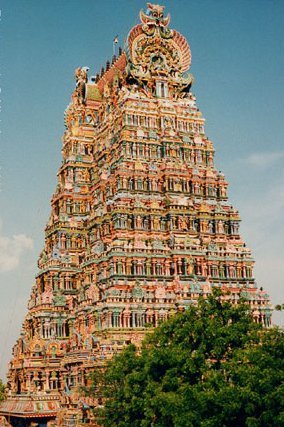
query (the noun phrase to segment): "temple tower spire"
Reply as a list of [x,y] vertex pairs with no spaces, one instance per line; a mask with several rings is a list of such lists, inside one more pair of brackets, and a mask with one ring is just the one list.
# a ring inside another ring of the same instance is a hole
[[98,397],[87,400],[77,396],[80,386],[87,384],[89,373],[101,366],[115,353],[131,342],[139,344],[147,332],[180,310],[184,310],[202,295],[206,298],[216,286],[227,292],[225,298],[235,303],[242,297],[247,300],[255,320],[269,326],[271,315],[268,295],[257,288],[253,274],[254,259],[239,233],[240,215],[228,200],[228,184],[223,174],[215,168],[213,143],[205,132],[204,120],[192,91],[194,79],[190,73],[191,51],[186,39],[177,31],[169,28],[170,16],[164,14],[164,7],[148,3],[147,13],[140,12],[140,23],[130,30],[125,49],[91,80],[88,67],[78,67],[75,72],[75,82],[70,104],[65,111],[65,131],[62,141],[62,163],[58,171],[58,183],[51,202],[51,213],[45,231],[45,243],[38,262],[39,269],[33,286],[21,335],[14,347],[8,376],[9,398],[1,405],[1,413],[10,418],[11,425],[29,426],[30,420],[51,426],[72,426],[82,415],[82,408],[88,408],[100,404]]

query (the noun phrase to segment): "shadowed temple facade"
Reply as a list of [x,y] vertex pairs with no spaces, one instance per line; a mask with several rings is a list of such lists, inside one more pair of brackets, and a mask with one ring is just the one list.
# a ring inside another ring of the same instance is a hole
[[188,73],[191,63],[191,52],[186,39],[178,32],[169,28],[170,17],[164,15],[164,7],[148,4],[147,12],[140,11],[140,23],[131,29],[124,49],[94,77],[88,77],[88,67],[78,68],[75,72],[76,85],[71,102],[65,112],[66,130],[63,137],[62,162],[58,172],[58,183],[51,202],[51,214],[45,230],[45,244],[38,261],[38,271],[28,304],[28,313],[24,320],[21,335],[13,349],[13,357],[9,365],[7,398],[1,405],[0,412],[11,426],[65,426],[96,425],[90,408],[101,404],[99,397],[89,398],[79,396],[78,388],[88,384],[89,373],[103,366],[107,360],[129,343],[140,343],[146,332],[180,310],[184,310],[201,296],[206,297],[215,285],[227,292],[224,297],[237,304],[241,296],[248,301],[255,321],[270,326],[271,310],[268,294],[257,288],[253,275],[254,259],[239,234],[239,212],[228,202],[226,178],[214,167],[214,147],[204,130],[204,120],[191,90],[193,76]]

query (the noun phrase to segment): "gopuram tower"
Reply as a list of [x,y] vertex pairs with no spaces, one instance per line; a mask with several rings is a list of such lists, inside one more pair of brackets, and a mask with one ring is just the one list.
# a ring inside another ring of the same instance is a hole
[[188,72],[191,64],[191,53],[188,43],[180,33],[169,28],[170,16],[164,16],[164,7],[148,3],[148,13],[140,12],[141,23],[130,30],[124,50],[93,78],[88,76],[88,68],[78,68],[75,73],[76,84],[71,103],[66,110],[62,152],[63,160],[58,172],[58,183],[51,202],[51,214],[45,230],[45,244],[38,261],[39,269],[32,290],[21,334],[14,348],[8,375],[8,395],[0,410],[12,426],[78,426],[92,418],[89,408],[101,404],[98,395],[91,399],[80,397],[77,388],[88,383],[88,375],[131,341],[139,345],[147,331],[169,317],[195,303],[200,296],[206,297],[215,285],[227,292],[225,297],[236,304],[241,296],[248,300],[254,320],[270,326],[271,312],[268,295],[257,288],[253,274],[254,259],[239,234],[240,217],[237,210],[228,202],[227,183],[223,174],[214,167],[214,146],[205,133],[204,120],[191,90],[193,78]]

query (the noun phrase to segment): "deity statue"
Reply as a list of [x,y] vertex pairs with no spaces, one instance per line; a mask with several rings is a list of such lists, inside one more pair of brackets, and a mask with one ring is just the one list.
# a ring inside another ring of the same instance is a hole
[[74,92],[73,93],[74,100],[76,100],[79,105],[83,105],[85,101],[86,85],[87,81],[88,83],[88,78],[87,74],[89,69],[88,67],[80,67],[75,70],[76,88]]

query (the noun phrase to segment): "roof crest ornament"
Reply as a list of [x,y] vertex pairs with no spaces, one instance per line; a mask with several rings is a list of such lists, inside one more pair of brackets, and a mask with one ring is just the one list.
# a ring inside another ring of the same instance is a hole
[[129,76],[149,94],[153,94],[154,80],[168,80],[170,86],[177,88],[181,92],[185,91],[183,95],[189,91],[193,78],[191,74],[184,74],[190,69],[191,59],[190,48],[186,40],[180,33],[173,29],[167,28],[170,21],[170,15],[164,16],[164,6],[147,3],[147,12],[140,10],[140,15],[141,23],[133,27],[130,31],[127,40],[126,50],[127,62],[127,71]]
[[159,31],[161,36],[165,38],[172,37],[172,30],[165,28],[169,25],[170,19],[170,14],[167,15],[167,17],[164,17],[164,12],[165,6],[156,5],[156,4],[147,3],[147,11],[145,14],[143,10],[140,11],[140,19],[143,25],[142,28],[144,32],[148,35],[154,35],[155,31]]

